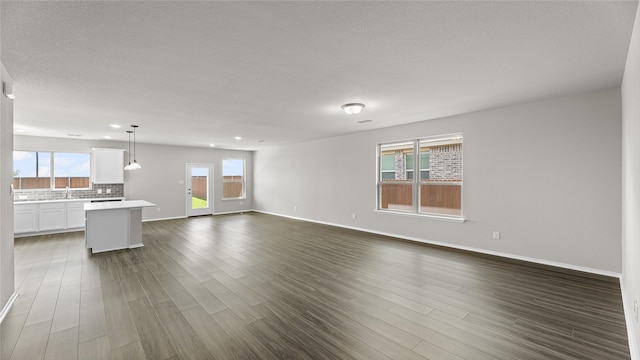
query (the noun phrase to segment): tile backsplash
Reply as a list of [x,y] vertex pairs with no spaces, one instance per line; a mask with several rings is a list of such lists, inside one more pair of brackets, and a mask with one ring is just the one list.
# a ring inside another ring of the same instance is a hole
[[[102,198],[109,198],[124,197],[124,184],[93,184],[91,189],[70,189],[69,194],[72,198],[79,199]],[[15,190],[13,196],[15,201],[31,201],[54,200],[64,199],[66,196],[66,189],[58,189],[56,190]],[[108,189],[110,189],[110,193],[106,193]]]

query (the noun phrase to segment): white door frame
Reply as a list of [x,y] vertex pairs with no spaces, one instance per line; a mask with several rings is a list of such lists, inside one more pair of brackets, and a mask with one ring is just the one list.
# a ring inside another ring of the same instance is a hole
[[[186,216],[196,216],[213,214],[214,207],[213,174],[214,166],[210,163],[186,163],[185,190],[185,194]],[[194,168],[204,168],[208,169],[208,186],[207,203],[208,207],[204,208],[194,209],[192,207],[192,191],[191,187],[192,181],[191,182],[192,170]]]

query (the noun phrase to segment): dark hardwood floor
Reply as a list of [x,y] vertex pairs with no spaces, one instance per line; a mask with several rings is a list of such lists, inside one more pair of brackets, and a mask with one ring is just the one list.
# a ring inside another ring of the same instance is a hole
[[599,276],[512,261],[404,241],[376,235],[256,213],[151,222],[143,224],[144,248],[91,255],[84,247],[84,232],[16,239],[15,246],[16,285],[20,296],[1,327],[2,359],[337,359],[630,359],[618,280]]

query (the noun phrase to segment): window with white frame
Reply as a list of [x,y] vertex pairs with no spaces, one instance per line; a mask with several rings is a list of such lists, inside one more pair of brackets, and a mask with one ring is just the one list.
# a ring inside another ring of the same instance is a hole
[[[452,217],[462,217],[462,135],[458,134],[428,137],[407,141],[378,144],[378,209],[388,211]],[[420,169],[417,177],[415,169]]]
[[225,159],[223,162],[223,199],[239,199],[245,198],[245,159]]
[[19,190],[48,189],[63,189],[67,187],[77,189],[90,187],[90,153],[53,152],[51,151],[13,151],[13,167],[14,189]]

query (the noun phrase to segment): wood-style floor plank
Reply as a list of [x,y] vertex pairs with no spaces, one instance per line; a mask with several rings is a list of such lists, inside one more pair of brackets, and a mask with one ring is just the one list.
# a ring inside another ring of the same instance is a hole
[[92,254],[84,246],[84,232],[20,238],[15,240],[15,277],[19,297],[0,328],[2,359],[184,359],[353,359],[364,360],[415,359],[457,360],[522,359],[630,359],[620,288],[618,279],[405,241],[383,236],[257,213],[211,216],[143,223],[143,248]]
[[111,354],[109,340],[108,336],[103,336],[89,340],[80,343],[78,349],[78,358],[81,359],[110,360]]
[[78,326],[50,333],[47,345],[44,360],[74,360],[78,358]]
[[51,325],[51,321],[47,321],[36,324],[26,325],[22,330],[10,360],[37,359],[45,358],[44,357],[49,336],[49,330]]
[[153,359],[167,359],[173,356],[177,355],[175,348],[153,308],[152,305],[147,298],[142,298],[128,302],[144,351],[148,358]]
[[137,341],[111,350],[111,360],[147,360],[144,350],[140,341]]
[[80,287],[77,285],[81,282],[77,282],[74,284],[66,285],[61,287],[58,296],[55,308],[51,330],[52,333],[62,330],[79,326],[80,310]]

